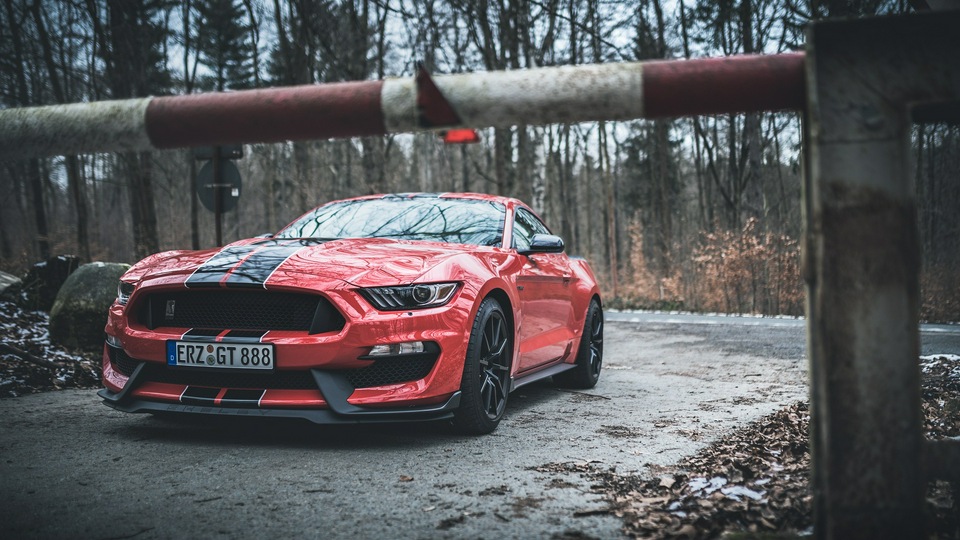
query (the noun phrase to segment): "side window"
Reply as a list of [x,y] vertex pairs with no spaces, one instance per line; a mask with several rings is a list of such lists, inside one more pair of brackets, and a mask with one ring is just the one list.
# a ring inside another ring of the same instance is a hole
[[522,208],[518,208],[515,215],[515,219],[513,231],[513,247],[519,250],[525,250],[529,248],[532,239],[535,234],[551,234],[548,228],[535,216],[530,212]]

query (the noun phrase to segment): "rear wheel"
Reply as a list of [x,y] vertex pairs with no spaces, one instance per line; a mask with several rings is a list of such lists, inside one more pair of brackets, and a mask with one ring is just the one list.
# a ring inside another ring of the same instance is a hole
[[574,368],[554,376],[554,382],[559,386],[569,388],[585,389],[594,388],[599,378],[602,366],[603,344],[603,313],[597,300],[592,300],[588,309],[583,333],[577,355]]
[[505,411],[509,388],[509,376],[512,353],[512,329],[508,327],[507,320],[499,303],[494,298],[487,298],[482,302],[471,330],[465,361],[461,385],[461,405],[454,414],[454,427],[462,433],[478,435],[492,432],[498,425]]

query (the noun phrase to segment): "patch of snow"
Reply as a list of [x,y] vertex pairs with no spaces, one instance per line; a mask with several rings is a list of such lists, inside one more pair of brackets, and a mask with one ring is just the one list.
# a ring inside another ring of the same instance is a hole
[[755,491],[743,486],[736,485],[721,488],[720,492],[733,499],[738,501],[742,500],[741,497],[747,497],[755,501],[761,501],[765,492],[761,492]]
[[955,362],[960,361],[960,355],[954,354],[948,354],[945,353],[941,354],[937,354],[920,356],[919,359],[922,361],[930,361],[942,359]]
[[943,353],[945,354],[938,354],[919,356],[921,369],[922,373],[929,373],[935,368],[944,368],[949,369],[949,375],[951,378],[960,379],[960,355]]
[[625,309],[613,308],[603,310],[613,313],[642,314],[679,315],[698,315],[710,317],[739,318],[781,319],[788,320],[805,320],[805,316],[797,316],[780,314],[772,315],[757,313],[736,313],[702,312],[674,310]]
[[688,486],[691,492],[702,491],[704,495],[709,495],[726,485],[728,482],[727,478],[721,476],[717,476],[710,479],[699,477],[691,479],[688,483]]

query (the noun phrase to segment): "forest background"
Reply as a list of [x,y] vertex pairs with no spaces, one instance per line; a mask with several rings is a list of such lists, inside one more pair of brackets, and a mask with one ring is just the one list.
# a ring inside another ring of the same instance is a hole
[[[433,134],[292,143],[247,145],[239,166],[244,184],[238,207],[225,215],[224,242],[275,231],[308,209],[332,199],[379,192],[474,191],[514,196],[527,201],[566,242],[569,252],[589,258],[603,286],[607,306],[797,315],[804,311],[798,242],[801,232],[801,117],[794,112],[485,129],[478,145],[445,145]],[[820,18],[901,13],[911,9],[906,0],[180,0],[0,0],[0,108],[409,76],[419,60],[434,74],[596,63],[780,52],[804,49],[804,25]],[[33,262],[66,252],[90,260],[131,262],[159,250],[214,247],[213,215],[199,206],[195,193],[198,164],[189,149],[146,153],[81,155],[0,163],[0,269],[19,274]],[[960,321],[960,126],[945,124],[915,125],[912,142],[922,260],[923,320]]]

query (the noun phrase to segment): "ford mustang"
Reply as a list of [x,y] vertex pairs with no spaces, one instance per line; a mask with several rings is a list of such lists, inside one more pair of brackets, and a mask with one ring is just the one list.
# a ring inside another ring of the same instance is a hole
[[216,414],[302,418],[318,423],[339,423],[448,420],[463,433],[484,434],[498,427],[512,390],[549,376],[561,387],[591,388],[597,383],[602,365],[603,317],[597,283],[586,261],[565,255],[563,243],[528,206],[515,199],[485,195],[448,193],[379,195],[332,202],[314,209],[273,235],[235,242],[217,250],[161,252],[139,262],[120,278],[117,299],[109,311],[103,356],[104,404],[125,412]]

